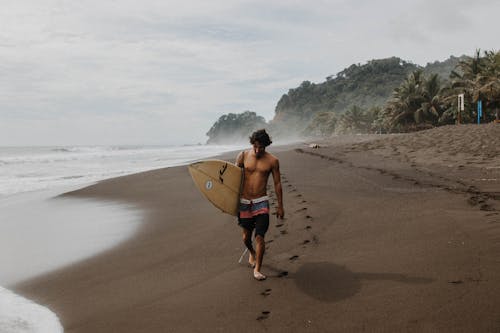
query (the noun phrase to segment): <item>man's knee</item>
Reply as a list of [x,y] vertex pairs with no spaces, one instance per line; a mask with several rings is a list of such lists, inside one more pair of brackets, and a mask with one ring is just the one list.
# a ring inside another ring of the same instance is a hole
[[246,244],[251,243],[251,236],[253,234],[249,231],[245,229],[242,230],[244,230],[242,236],[243,242]]
[[259,234],[260,235],[256,235],[255,237],[255,241],[258,243],[264,243],[264,236]]

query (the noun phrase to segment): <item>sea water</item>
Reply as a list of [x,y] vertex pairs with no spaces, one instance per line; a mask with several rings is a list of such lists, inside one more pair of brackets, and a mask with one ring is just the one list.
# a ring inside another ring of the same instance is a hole
[[0,197],[23,192],[77,185],[88,184],[100,180],[153,169],[181,165],[197,159],[201,159],[228,151],[241,149],[241,146],[203,145],[186,145],[184,146],[65,146],[43,147],[0,147]]
[[242,149],[242,146],[217,146],[194,145],[190,146],[82,146],[60,147],[0,147],[0,286],[0,325],[0,332],[63,332],[58,316],[50,310],[4,288],[89,257],[119,244],[132,236],[140,225],[141,213],[137,208],[127,204],[75,198],[54,198],[59,194],[108,178],[154,169],[181,165],[229,151]]

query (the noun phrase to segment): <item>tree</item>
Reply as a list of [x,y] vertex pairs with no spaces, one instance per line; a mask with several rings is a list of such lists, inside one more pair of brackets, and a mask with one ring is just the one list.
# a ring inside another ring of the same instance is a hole
[[372,124],[372,120],[368,113],[361,108],[357,106],[353,106],[341,115],[336,128],[336,132],[341,134],[356,133],[366,133],[370,131]]
[[441,84],[438,74],[433,74],[426,78],[421,70],[414,71],[394,90],[393,95],[386,105],[384,113],[390,117],[390,127],[405,130],[412,128],[424,128],[437,125],[440,117],[443,111],[443,100],[441,94]]
[[482,70],[476,75],[474,82],[474,87],[472,95],[472,99],[475,103],[480,100],[484,101],[485,109],[489,109],[493,112],[485,112],[485,118],[488,120],[493,118],[493,113],[496,119],[500,121],[500,52],[486,51],[485,50]]
[[442,108],[442,99],[440,95],[441,90],[441,86],[440,81],[438,74],[433,74],[428,78],[424,78],[422,84],[421,92],[422,102],[419,108],[415,111],[415,115],[416,123],[421,123],[427,120],[434,125],[436,125],[440,115]]
[[456,119],[457,107],[457,95],[462,93],[464,94],[465,110],[461,113],[462,117],[462,122],[467,123],[474,122],[477,116],[477,103],[480,99],[483,103],[483,112],[486,122],[495,118],[500,118],[500,53],[492,51],[485,51],[482,57],[480,50],[476,50],[474,56],[465,58],[458,63],[457,67],[450,76],[452,80],[451,85],[444,91],[446,107],[443,117],[442,122]]

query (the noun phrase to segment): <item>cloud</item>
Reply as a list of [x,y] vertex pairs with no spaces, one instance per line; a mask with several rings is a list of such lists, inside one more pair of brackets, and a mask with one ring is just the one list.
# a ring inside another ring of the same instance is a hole
[[318,82],[352,64],[383,57],[398,56],[422,64],[454,55],[471,54],[477,46],[487,50],[495,47],[495,17],[500,5],[493,1],[482,0],[471,3],[463,0],[439,2],[426,0],[403,2],[355,0],[273,1],[220,0],[214,1],[170,1],[148,0],[140,2],[130,0],[112,1],[34,0],[21,2],[10,0],[4,2],[0,17],[0,144],[29,144],[54,142],[86,144],[91,141],[130,143],[168,143],[173,140],[192,142],[204,141],[206,132],[222,113],[253,110],[271,120],[277,102],[282,95],[305,80]]

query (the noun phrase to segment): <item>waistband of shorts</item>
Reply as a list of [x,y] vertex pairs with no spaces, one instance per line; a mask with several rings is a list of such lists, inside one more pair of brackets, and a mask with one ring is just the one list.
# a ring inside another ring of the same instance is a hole
[[240,203],[247,204],[254,204],[269,200],[269,196],[265,195],[267,196],[264,196],[254,199],[251,200],[243,198],[240,198]]

